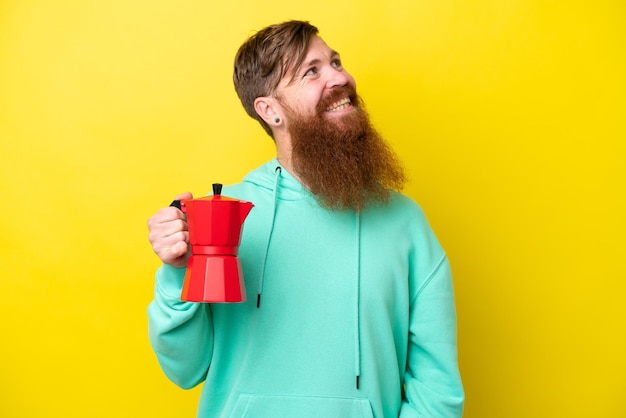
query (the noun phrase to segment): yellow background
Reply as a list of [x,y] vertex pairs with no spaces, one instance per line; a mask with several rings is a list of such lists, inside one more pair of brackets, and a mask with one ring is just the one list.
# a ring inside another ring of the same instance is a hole
[[145,309],[151,298],[157,260],[147,242],[146,218],[182,191],[206,194],[212,182],[232,183],[273,155],[272,142],[241,108],[231,83],[232,58],[239,45],[255,29],[290,18],[310,19],[332,47],[340,51],[346,68],[354,75],[375,123],[398,150],[412,177],[406,192],[421,203],[453,263],[458,308],[460,363],[466,389],[466,417],[626,417],[626,329],[624,217],[626,68],[625,3],[621,0],[568,1],[516,0],[321,1],[312,3],[240,1],[8,0],[0,1],[0,299],[0,417],[162,417],[194,416],[199,390],[182,391],[165,379],[148,345]]

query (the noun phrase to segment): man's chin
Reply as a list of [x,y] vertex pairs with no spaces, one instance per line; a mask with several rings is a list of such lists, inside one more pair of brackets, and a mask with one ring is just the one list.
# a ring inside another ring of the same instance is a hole
[[362,125],[359,116],[357,108],[351,108],[348,110],[344,110],[339,114],[329,112],[323,115],[323,120],[331,126],[332,126],[343,132],[353,132],[360,129]]

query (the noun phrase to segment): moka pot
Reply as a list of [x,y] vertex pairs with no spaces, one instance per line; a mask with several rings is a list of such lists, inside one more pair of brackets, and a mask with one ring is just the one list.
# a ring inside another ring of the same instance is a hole
[[186,214],[187,220],[191,253],[187,266],[181,297],[182,301],[215,303],[222,302],[246,302],[246,294],[243,274],[240,260],[237,256],[243,227],[243,223],[254,205],[250,202],[243,201],[221,195],[222,184],[216,183],[213,187],[213,195],[200,198],[180,201],[181,210]]

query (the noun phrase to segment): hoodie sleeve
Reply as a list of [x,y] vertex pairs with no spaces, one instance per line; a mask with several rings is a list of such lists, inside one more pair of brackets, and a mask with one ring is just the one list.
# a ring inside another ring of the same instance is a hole
[[154,299],[148,307],[149,336],[152,347],[165,374],[174,383],[184,389],[190,389],[202,382],[206,377],[212,356],[213,346],[213,329],[211,313],[208,305],[201,303],[184,302],[180,300],[180,296],[184,279],[185,269],[178,269],[164,264],[157,272]]
[[408,357],[404,381],[406,391],[399,416],[403,418],[416,417],[461,417],[463,412],[464,394],[457,361],[456,315],[450,266],[445,254],[435,269],[416,291],[411,300],[410,313]]

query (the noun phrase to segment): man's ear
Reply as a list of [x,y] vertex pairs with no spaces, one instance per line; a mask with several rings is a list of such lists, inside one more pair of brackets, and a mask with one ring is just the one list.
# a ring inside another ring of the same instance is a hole
[[281,124],[282,120],[280,113],[280,107],[273,98],[269,97],[257,97],[254,102],[254,108],[257,113],[266,123],[272,127],[275,127]]

